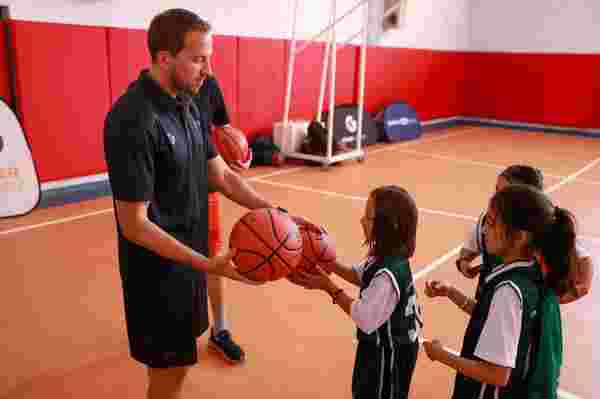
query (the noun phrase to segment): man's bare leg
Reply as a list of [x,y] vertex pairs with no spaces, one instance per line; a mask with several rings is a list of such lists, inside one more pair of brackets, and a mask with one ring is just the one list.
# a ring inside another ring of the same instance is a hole
[[148,374],[149,382],[147,392],[147,399],[181,399],[181,393],[183,384],[189,368],[187,367],[174,367],[172,368],[148,368]]

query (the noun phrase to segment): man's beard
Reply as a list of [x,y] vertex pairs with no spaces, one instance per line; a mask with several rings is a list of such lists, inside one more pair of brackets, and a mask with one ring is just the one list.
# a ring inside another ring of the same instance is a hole
[[182,95],[190,96],[194,96],[197,94],[198,90],[193,87],[192,85],[186,84],[180,81],[173,75],[172,78],[172,84],[178,96],[184,94]]
[[204,77],[200,84],[188,83],[182,82],[173,71],[170,78],[172,87],[178,95],[184,94],[183,95],[192,97],[198,95],[203,82],[205,79]]

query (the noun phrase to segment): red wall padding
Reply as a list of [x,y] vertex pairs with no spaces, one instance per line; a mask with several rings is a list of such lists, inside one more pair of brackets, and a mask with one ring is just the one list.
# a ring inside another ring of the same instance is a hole
[[391,103],[398,101],[403,101],[412,105],[423,120],[459,115],[463,113],[465,105],[464,91],[465,71],[463,55],[459,53],[439,51],[377,47],[368,48],[367,55],[365,101],[367,111],[375,114]]
[[219,35],[214,35],[214,49],[212,61],[213,72],[218,81],[223,93],[225,101],[230,117],[232,125],[239,126],[238,103],[238,57],[238,37]]
[[[394,101],[405,101],[414,106],[423,120],[461,115],[586,128],[600,128],[600,114],[593,108],[600,98],[600,55],[493,53],[478,53],[371,47],[367,54],[365,98],[366,110],[375,114]],[[9,21],[15,63],[17,107],[30,142],[42,182],[105,172],[102,137],[104,119],[111,104],[149,63],[145,30],[93,27],[21,21]],[[213,68],[223,90],[233,123],[244,131],[250,139],[257,133],[271,133],[274,122],[283,118],[289,40],[224,36],[216,35]],[[321,44],[314,44],[297,57],[290,114],[291,118],[312,118],[316,112],[324,48]],[[359,78],[359,47],[347,46],[337,52],[336,104],[356,103]],[[3,46],[4,33],[0,22],[0,95],[10,102],[9,66]],[[328,91],[323,106],[328,107]]]
[[9,50],[6,45],[6,33],[7,23],[4,21],[0,21],[0,96],[7,104],[12,105],[12,99],[10,85],[10,77],[8,55]]
[[141,29],[107,28],[107,37],[110,72],[111,104],[124,93],[130,83],[138,78],[140,71],[150,66],[150,58],[147,46],[146,37],[146,31]]
[[[316,117],[325,49],[324,43],[319,42],[312,44],[296,56],[294,65],[290,111],[290,118],[312,119]],[[357,50],[356,46],[348,46],[338,49],[336,56],[335,105],[351,103],[357,101],[356,92],[358,81],[356,80]],[[325,83],[325,93],[323,105],[323,111],[329,110],[329,70],[327,70],[327,79]],[[286,80],[291,41],[287,40],[284,67]],[[297,41],[296,50],[300,49],[305,45],[306,41]],[[330,58],[327,62],[331,62]]]
[[238,47],[238,102],[239,126],[251,140],[256,133],[271,133],[274,121],[282,121],[283,115],[286,71],[285,66],[285,41],[281,39],[269,39],[240,37]]
[[582,128],[600,128],[600,113],[593,109],[597,103],[593,98],[600,99],[600,55],[556,54],[488,53],[468,53],[465,57],[469,79],[466,86],[467,104],[467,114],[471,116],[514,121],[559,125]]
[[[336,55],[336,77],[335,104],[342,104],[357,103],[358,101],[357,91],[358,85],[358,73],[359,69],[358,58],[358,48],[355,46],[344,46],[346,47],[339,48]],[[329,95],[327,94],[325,98],[325,103],[327,106],[329,99]]]
[[[292,79],[292,87],[289,118],[291,119],[313,119],[316,114],[320,87],[323,58],[325,48],[322,42],[312,44],[295,57],[294,68]],[[287,82],[287,74],[291,41],[286,40],[284,66],[284,77],[285,79],[283,95],[285,101],[285,93]],[[303,47],[306,41],[296,41],[296,49]],[[283,117],[283,108],[278,119],[280,121]],[[324,106],[327,106],[328,102],[324,102]]]
[[99,173],[106,170],[102,142],[103,123],[110,104],[106,33],[104,28],[76,26],[71,25],[18,21],[11,21],[11,39],[15,54],[18,106],[42,182]]

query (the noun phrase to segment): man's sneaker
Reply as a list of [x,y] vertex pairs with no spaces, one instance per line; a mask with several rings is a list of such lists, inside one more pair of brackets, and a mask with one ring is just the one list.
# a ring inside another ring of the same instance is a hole
[[229,331],[224,329],[218,333],[215,336],[211,329],[211,335],[209,341],[209,348],[215,350],[221,354],[229,363],[235,364],[244,362],[245,358],[245,354],[241,347],[234,342]]

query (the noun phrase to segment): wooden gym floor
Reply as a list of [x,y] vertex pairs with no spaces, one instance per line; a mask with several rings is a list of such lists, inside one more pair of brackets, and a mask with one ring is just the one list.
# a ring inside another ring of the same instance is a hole
[[[420,210],[417,251],[412,263],[425,320],[424,336],[439,339],[447,346],[459,350],[467,319],[456,307],[443,301],[427,299],[422,292],[425,279],[445,279],[472,293],[474,282],[460,277],[454,266],[455,255],[493,191],[497,174],[505,165],[525,162],[543,169],[547,190],[559,205],[574,211],[579,221],[580,243],[596,256],[600,256],[600,214],[597,210],[600,186],[600,139],[480,127],[457,127],[427,134],[415,141],[369,147],[365,164],[348,161],[327,171],[293,164],[280,169],[258,168],[246,172],[254,187],[275,203],[326,227],[335,239],[340,259],[349,263],[360,260],[364,253],[359,221],[368,192],[381,184],[399,184],[414,194]],[[129,358],[122,309],[122,297],[116,257],[115,224],[110,197],[95,200],[37,210],[24,217],[0,221],[0,248],[3,276],[0,280],[0,299],[3,310],[0,326],[0,398],[144,398],[146,371]],[[239,398],[241,393],[263,398],[349,398],[355,346],[353,323],[321,292],[307,291],[284,280],[253,288],[227,281],[226,292],[231,330],[247,352],[248,360],[243,366],[228,366],[216,355],[206,350],[207,334],[200,338],[200,363],[192,369],[185,386],[185,398]],[[592,378],[592,368],[600,366],[600,350],[595,350],[593,337],[600,332],[600,313],[592,308],[600,303],[599,273],[596,269],[595,285],[588,296],[574,304],[562,306],[565,344],[565,364],[561,381],[562,397],[592,398],[600,389],[600,380]],[[455,373],[438,363],[432,363],[421,350],[411,389],[411,398],[449,398]],[[222,199],[222,223],[225,237],[245,210]]]

